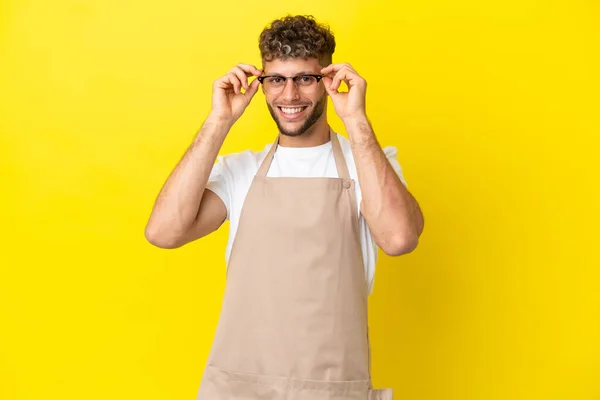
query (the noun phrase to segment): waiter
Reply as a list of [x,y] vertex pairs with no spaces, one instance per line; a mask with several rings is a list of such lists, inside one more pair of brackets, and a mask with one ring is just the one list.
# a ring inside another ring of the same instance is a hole
[[[414,250],[423,229],[423,217],[417,202],[407,189],[393,148],[381,149],[367,117],[365,105],[366,82],[349,63],[331,63],[336,41],[329,29],[307,16],[288,16],[272,22],[260,35],[262,70],[247,64],[239,64],[214,82],[211,111],[194,140],[161,189],[144,232],[150,243],[163,248],[177,248],[217,230],[227,218],[230,222],[230,237],[227,249],[227,278],[221,313],[210,355],[201,381],[197,400],[345,400],[392,399],[392,389],[374,389],[371,385],[367,303],[372,284],[377,247],[389,255],[398,256]],[[217,157],[222,145],[233,124],[239,119],[261,85],[267,105],[279,131],[273,143],[260,152],[249,151]],[[331,130],[327,118],[328,97],[343,122],[349,140]],[[339,92],[341,81],[347,85],[348,92]],[[392,71],[382,71],[394,79]]]

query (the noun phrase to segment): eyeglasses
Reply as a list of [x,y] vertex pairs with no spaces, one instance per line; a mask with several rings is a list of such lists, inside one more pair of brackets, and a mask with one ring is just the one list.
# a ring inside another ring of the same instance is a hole
[[273,75],[261,76],[257,78],[264,88],[266,92],[273,95],[282,92],[286,85],[288,79],[292,79],[298,90],[303,93],[307,94],[312,92],[317,88],[318,84],[323,77],[322,75],[312,74],[303,74],[290,77],[286,77],[279,75]]

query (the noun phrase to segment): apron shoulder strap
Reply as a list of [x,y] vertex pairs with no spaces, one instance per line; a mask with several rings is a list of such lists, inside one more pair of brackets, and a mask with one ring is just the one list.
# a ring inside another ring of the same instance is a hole
[[332,147],[338,173],[339,177],[345,180],[349,180],[350,178],[349,172],[346,161],[341,148],[337,134],[330,129],[330,134],[332,143]]

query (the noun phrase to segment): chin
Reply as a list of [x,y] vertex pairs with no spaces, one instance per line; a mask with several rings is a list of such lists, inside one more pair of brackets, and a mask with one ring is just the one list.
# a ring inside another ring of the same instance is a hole
[[286,123],[284,121],[283,125],[279,120],[277,123],[280,132],[284,135],[291,137],[296,137],[301,135],[305,133],[310,127],[311,126],[306,126],[306,128],[303,124],[301,127],[297,128],[287,128],[285,127]]
[[269,111],[281,134],[291,137],[296,137],[308,132],[324,114],[326,103],[326,96],[322,96],[315,105],[304,110],[302,115],[298,118],[292,120],[288,120],[280,115],[281,111],[276,106],[272,106],[268,102],[267,104]]

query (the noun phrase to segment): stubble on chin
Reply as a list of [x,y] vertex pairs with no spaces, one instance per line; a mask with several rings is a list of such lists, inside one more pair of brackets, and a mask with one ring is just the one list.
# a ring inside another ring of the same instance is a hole
[[282,126],[280,118],[275,109],[271,105],[267,103],[268,109],[280,132],[284,135],[291,137],[296,137],[301,135],[307,131],[310,127],[314,125],[324,112],[326,101],[327,96],[323,96],[317,103],[309,116],[302,124],[297,130],[291,131],[286,129]]

